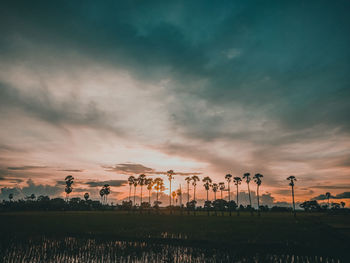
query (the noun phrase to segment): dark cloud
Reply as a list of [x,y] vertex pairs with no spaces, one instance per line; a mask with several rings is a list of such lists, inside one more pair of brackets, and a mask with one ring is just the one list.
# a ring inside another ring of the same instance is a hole
[[141,164],[131,163],[123,163],[113,166],[101,166],[107,171],[119,173],[130,174],[140,174],[144,173],[153,172],[154,170],[154,169],[147,167]]
[[323,189],[327,190],[328,189],[335,189],[333,190],[340,189],[350,189],[350,185],[345,184],[343,185],[322,185],[310,186],[310,188]]
[[[349,199],[350,197],[350,192],[344,192],[342,193],[334,195],[336,196],[332,195],[331,195],[330,199]],[[325,194],[322,194],[313,198],[311,199],[314,200],[326,200],[328,199]]]
[[33,166],[27,165],[25,166],[19,166],[7,167],[8,170],[27,170],[40,169],[44,169],[49,167],[43,166]]
[[124,186],[127,182],[127,180],[109,180],[105,181],[88,181],[83,183],[87,185],[90,187],[98,187],[102,186],[106,184],[109,184],[110,186],[117,187]]
[[57,171],[61,171],[70,172],[75,172],[79,173],[85,171],[82,169],[64,169],[60,170]]

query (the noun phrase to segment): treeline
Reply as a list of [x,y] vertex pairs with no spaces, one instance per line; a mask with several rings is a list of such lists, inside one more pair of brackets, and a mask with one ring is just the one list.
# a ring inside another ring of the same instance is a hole
[[[157,213],[169,211],[169,212],[186,213],[194,213],[202,211],[212,215],[218,215],[230,212],[236,212],[239,216],[239,212],[247,211],[255,214],[258,210],[250,206],[237,205],[235,201],[227,201],[222,199],[218,199],[214,201],[206,201],[204,206],[197,206],[193,200],[185,204],[187,205],[176,205],[164,207],[160,207],[161,202],[154,201],[153,205],[147,202],[142,202],[140,206],[139,204],[134,205],[132,201],[124,201],[120,204],[107,204],[103,202],[91,200],[85,193],[84,199],[77,197],[66,200],[62,198],[53,198],[51,199],[47,196],[39,196],[37,199],[34,194],[25,199],[7,201],[3,200],[0,204],[0,211],[84,211],[105,211],[103,210],[117,211],[148,212]],[[350,209],[345,208],[343,204],[333,203],[329,206],[327,205],[321,205],[316,201],[307,201],[299,205],[307,212],[349,213]],[[292,207],[286,207],[274,206],[270,208],[266,205],[262,205],[258,208],[262,212],[293,212]]]

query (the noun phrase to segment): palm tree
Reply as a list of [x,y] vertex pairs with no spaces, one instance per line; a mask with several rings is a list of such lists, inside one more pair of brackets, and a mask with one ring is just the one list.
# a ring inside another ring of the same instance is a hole
[[89,197],[89,193],[86,192],[84,195],[85,202],[86,201],[88,201]]
[[182,209],[182,192],[181,185],[180,183],[180,187],[177,191],[177,196],[179,196],[180,200],[180,209]]
[[343,209],[344,209],[345,205],[346,205],[345,202],[341,201],[340,203]]
[[129,191],[129,203],[131,199],[131,189],[134,184],[134,181],[137,179],[133,176],[131,176],[128,178],[129,188],[130,186]]
[[219,185],[219,189],[221,192],[221,205],[222,217],[224,214],[224,203],[223,196],[223,192],[225,189],[225,184],[224,182],[220,182]]
[[246,173],[243,175],[243,179],[245,179],[247,184],[248,191],[249,201],[251,214],[253,215],[252,204],[251,197],[250,188],[249,184],[251,180],[250,173]]
[[69,196],[69,195],[72,191],[73,187],[72,186],[74,182],[74,177],[72,175],[68,175],[67,177],[66,175],[65,181],[66,185],[65,189],[66,195],[66,200],[68,200]]
[[228,198],[229,204],[228,202],[229,206],[229,213],[230,217],[232,215],[231,213],[231,209],[230,202],[231,204],[230,200],[231,202],[230,197],[230,183],[232,179],[232,175],[231,174],[227,174],[226,173],[225,178],[228,184]]
[[331,193],[330,192],[326,192],[326,194],[325,195],[328,200],[328,210],[330,206],[329,202],[330,196],[331,198]]
[[199,177],[195,175],[193,176],[192,177],[192,184],[194,187],[194,200],[193,198],[194,202],[194,214],[196,210],[196,194],[195,196],[196,192],[196,189],[197,181],[200,181]]
[[159,193],[159,192],[164,191],[165,187],[164,188],[164,183],[162,178],[155,178],[154,181],[155,185],[154,187],[156,191],[156,200],[157,208],[159,203],[158,201]]
[[292,187],[292,195],[293,207],[294,217],[296,217],[295,205],[294,196],[294,187],[295,183],[293,183],[297,180],[295,176],[290,176],[286,179],[290,181],[289,185]]
[[107,200],[107,198],[110,193],[110,185],[109,184],[105,184],[103,187],[104,191],[105,201],[106,205],[108,203]]
[[146,181],[146,176],[145,174],[141,174],[137,179],[137,181],[141,188],[141,193],[140,206],[141,208],[142,203],[143,185],[145,185]]
[[173,170],[168,170],[166,174],[168,178],[169,182],[169,200],[170,214],[172,213],[171,204],[171,198],[172,194],[171,189],[171,182],[173,178],[174,180],[174,176],[173,175],[175,174]]
[[[187,206],[189,203],[189,196],[190,196],[189,192],[190,188],[189,190],[190,186],[190,183],[192,179],[191,177],[186,177],[185,180],[187,183]],[[189,210],[187,211],[188,213],[189,215]]]
[[133,183],[134,189],[134,205],[136,208],[136,190],[138,183],[138,181],[136,177]]
[[214,207],[215,215],[217,215],[216,204],[216,192],[217,192],[219,187],[217,183],[213,183],[212,186],[212,190],[214,193]]
[[103,205],[104,195],[105,195],[104,188],[102,188],[99,193],[101,198],[101,202]]
[[175,200],[175,199],[177,195],[176,191],[173,191],[171,194],[171,195],[173,199],[173,205]]
[[[204,177],[202,181],[203,183],[204,181],[204,185],[202,186],[204,186],[207,193],[207,202],[209,202],[209,197],[208,192],[209,192],[212,181],[210,177],[206,176],[208,177]],[[207,207],[207,214],[209,217],[209,207]]]
[[236,197],[237,203],[237,215],[239,215],[239,189],[238,191],[239,186],[241,183],[242,179],[239,177],[234,177],[233,181],[236,186],[237,194],[237,199]]
[[154,185],[154,183],[153,179],[149,178],[147,178],[145,184],[147,185],[147,189],[149,192],[149,203],[151,206],[151,192]]
[[253,178],[255,183],[257,184],[257,194],[258,210],[258,214],[260,217],[260,210],[259,195],[259,188],[262,182],[261,177],[262,179],[263,175],[258,173],[256,174],[255,174]]
[[12,194],[11,192],[8,197],[10,202],[12,202],[12,200],[14,196],[13,192]]

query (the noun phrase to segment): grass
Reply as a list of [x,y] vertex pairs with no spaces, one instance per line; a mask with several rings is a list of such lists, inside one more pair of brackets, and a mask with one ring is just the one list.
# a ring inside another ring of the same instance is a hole
[[252,216],[248,213],[243,213],[239,216],[207,216],[203,213],[195,216],[191,215],[165,215],[131,214],[120,212],[100,212],[22,212],[0,213],[0,223],[1,239],[4,241],[11,237],[39,236],[43,235],[56,237],[61,236],[90,236],[96,238],[111,238],[125,240],[151,240],[157,242],[178,242],[182,244],[220,246],[229,248],[238,246],[247,249],[253,247],[267,249],[301,249],[307,251],[319,251],[323,253],[340,253],[348,251],[350,238],[350,215],[333,215],[300,213],[295,220],[289,213],[267,213],[260,216]]

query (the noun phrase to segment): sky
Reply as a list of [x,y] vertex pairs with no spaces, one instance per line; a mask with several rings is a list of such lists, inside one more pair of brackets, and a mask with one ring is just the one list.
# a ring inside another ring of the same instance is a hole
[[[247,172],[264,174],[261,190],[266,204],[284,204],[291,201],[287,176],[296,175],[296,201],[300,202],[311,199],[324,199],[324,193],[328,191],[336,201],[350,201],[350,31],[350,1],[68,1],[13,1],[2,1],[0,14],[0,199],[6,199],[11,191],[17,199],[33,193],[37,195],[64,196],[64,177],[72,174],[75,179],[72,195],[81,197],[87,191],[94,198],[98,198],[98,190],[107,182],[113,187],[109,199],[118,202],[128,197],[129,186],[125,183],[129,176],[144,173],[148,176],[167,178],[161,174],[171,168],[176,172],[172,189],[186,189],[185,177],[189,175],[210,176],[216,183],[224,181],[225,173],[240,176]],[[204,188],[198,183],[198,198],[205,198]],[[246,196],[247,185],[243,183],[240,187],[241,195]]]

